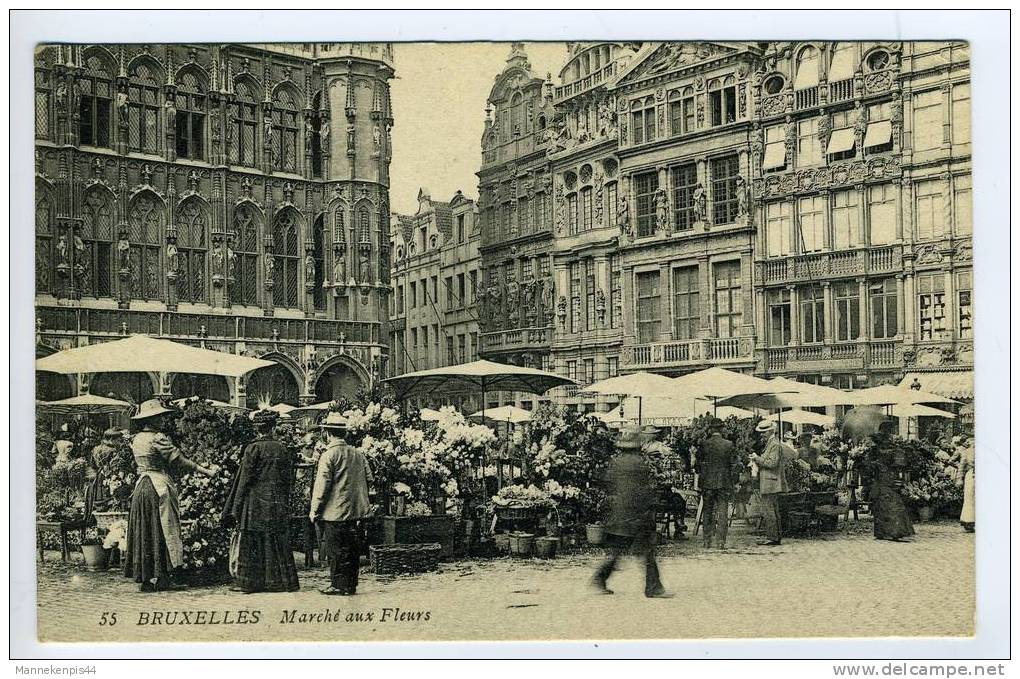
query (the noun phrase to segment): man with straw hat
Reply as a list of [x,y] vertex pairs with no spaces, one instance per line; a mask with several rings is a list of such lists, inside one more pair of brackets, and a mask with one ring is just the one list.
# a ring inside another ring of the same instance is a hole
[[327,436],[327,447],[320,457],[311,494],[310,520],[321,528],[324,550],[330,561],[331,584],[321,592],[328,595],[352,595],[356,593],[361,548],[359,521],[370,515],[369,488],[371,473],[363,453],[347,444],[342,437],[347,428],[347,421],[340,413],[330,412],[320,426]]
[[645,596],[651,598],[668,598],[672,596],[663,587],[655,557],[655,486],[651,471],[641,453],[644,437],[641,429],[637,427],[622,430],[615,443],[619,453],[611,463],[607,474],[611,493],[611,512],[605,528],[610,549],[609,556],[597,570],[592,580],[592,587],[600,594],[613,594],[606,582],[615,570],[619,558],[628,551],[633,551],[645,561]]
[[796,457],[791,448],[780,440],[775,422],[762,419],[756,427],[757,432],[768,438],[762,456],[752,452],[750,458],[759,468],[759,489],[763,507],[766,538],[758,544],[773,546],[781,544],[782,530],[779,506],[779,494],[788,492],[789,488],[786,476],[786,468],[789,462]]

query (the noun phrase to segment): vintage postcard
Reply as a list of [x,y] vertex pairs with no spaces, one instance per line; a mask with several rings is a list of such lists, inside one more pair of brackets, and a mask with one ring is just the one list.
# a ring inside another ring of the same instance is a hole
[[611,42],[38,44],[34,52],[35,489],[38,640],[48,642],[421,641],[861,637],[971,637],[975,632],[974,298],[970,46],[966,41],[634,41]]

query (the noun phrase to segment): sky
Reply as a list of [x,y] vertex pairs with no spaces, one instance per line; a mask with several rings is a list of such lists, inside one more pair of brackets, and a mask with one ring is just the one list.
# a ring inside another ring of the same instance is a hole
[[[393,155],[390,170],[390,204],[395,212],[413,215],[417,210],[418,188],[427,187],[433,199],[447,201],[459,190],[472,199],[477,198],[477,173],[481,162],[481,137],[484,125],[486,100],[497,76],[504,69],[511,43],[397,43],[394,47],[396,77],[391,81],[391,100],[394,112]],[[558,84],[558,72],[567,59],[565,42],[525,44],[533,74],[542,78],[550,71]]]

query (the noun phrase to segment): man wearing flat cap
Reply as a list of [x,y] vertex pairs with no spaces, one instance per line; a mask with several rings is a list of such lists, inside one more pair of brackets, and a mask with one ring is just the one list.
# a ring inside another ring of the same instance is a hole
[[737,452],[733,443],[722,435],[723,424],[720,419],[714,417],[708,422],[709,436],[702,444],[698,460],[699,483],[702,497],[702,512],[704,544],[705,548],[716,547],[724,550],[728,529],[728,508],[738,476],[738,465]]
[[619,558],[628,551],[633,551],[642,558],[645,564],[645,596],[651,598],[667,598],[672,596],[663,587],[655,557],[655,486],[651,471],[641,452],[644,438],[641,428],[625,429],[616,440],[617,454],[611,463],[607,474],[611,492],[611,513],[605,527],[610,551],[609,556],[596,572],[592,580],[592,586],[599,594],[612,594],[606,583],[615,570]]
[[320,426],[327,434],[327,447],[320,457],[312,491],[309,517],[313,524],[321,525],[325,552],[329,556],[331,583],[322,594],[350,596],[356,594],[361,546],[359,521],[370,515],[369,494],[370,470],[365,457],[361,451],[347,444],[342,437],[347,428],[346,420],[340,413],[330,412]]

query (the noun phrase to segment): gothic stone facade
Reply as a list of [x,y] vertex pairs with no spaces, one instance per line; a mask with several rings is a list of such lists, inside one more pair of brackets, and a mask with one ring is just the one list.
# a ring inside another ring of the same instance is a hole
[[141,332],[222,351],[269,358],[279,363],[237,382],[181,374],[165,384],[155,375],[97,375],[76,385],[52,376],[41,376],[40,397],[58,397],[76,389],[141,399],[153,394],[200,395],[252,405],[259,400],[295,403],[333,397],[371,384],[385,367],[390,264],[388,180],[392,119],[388,83],[394,72],[390,45],[329,43],[280,45],[56,45],[39,47],[36,56],[36,283],[38,354]]

